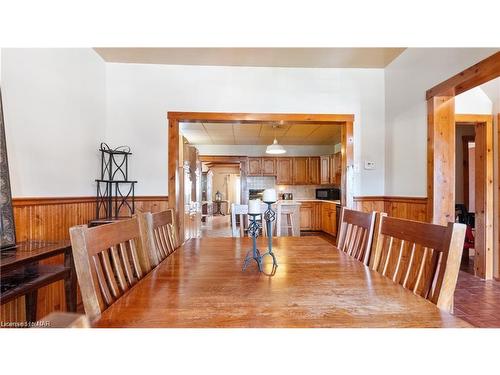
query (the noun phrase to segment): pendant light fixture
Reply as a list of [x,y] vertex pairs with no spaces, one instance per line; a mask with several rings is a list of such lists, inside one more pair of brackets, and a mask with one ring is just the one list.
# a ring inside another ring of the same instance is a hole
[[286,150],[282,147],[284,146],[279,145],[275,134],[275,129],[277,126],[278,125],[273,125],[273,127],[274,139],[273,144],[267,146],[266,151],[267,154],[282,154],[286,153]]

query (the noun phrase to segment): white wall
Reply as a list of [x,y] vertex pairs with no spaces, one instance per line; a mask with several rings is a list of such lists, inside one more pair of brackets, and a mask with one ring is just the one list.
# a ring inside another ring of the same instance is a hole
[[426,183],[427,115],[425,95],[426,90],[483,59],[498,51],[498,49],[487,49],[483,48],[471,49],[455,48],[451,49],[435,48],[411,48],[406,50],[385,69],[386,151],[385,176],[385,194],[398,196],[426,196]]
[[492,115],[492,102],[490,99],[482,89],[481,87],[476,87],[455,97],[455,114],[479,114]]
[[2,88],[6,134],[13,197],[42,196],[87,196],[95,194],[94,180],[98,175],[100,167],[97,150],[104,136],[105,116],[105,65],[101,58],[91,49],[3,49],[1,57]]
[[[196,145],[196,147],[199,151],[201,155],[224,155],[247,156],[270,156],[265,153],[267,145]],[[314,146],[312,145],[308,146],[304,145],[283,145],[287,152],[283,156],[318,156],[335,153],[333,152],[340,147],[334,147],[337,145],[318,145]]]
[[139,181],[136,191],[138,195],[154,195],[167,193],[167,126],[166,115],[168,111],[256,112],[287,113],[342,113],[355,115],[355,163],[367,159],[375,161],[378,169],[368,171],[362,170],[354,174],[355,195],[382,195],[384,191],[384,72],[380,69],[315,69],[178,66],[110,63],[106,65],[107,97],[107,122],[106,137],[112,146],[123,144],[131,146],[133,152],[131,168],[131,175]]

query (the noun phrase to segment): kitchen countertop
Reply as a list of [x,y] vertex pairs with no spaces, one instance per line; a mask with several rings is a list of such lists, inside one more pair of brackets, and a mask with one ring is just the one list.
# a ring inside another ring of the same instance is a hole
[[322,202],[334,204],[340,205],[341,204],[340,200],[328,200],[314,199],[302,198],[298,198],[294,200],[298,202]]

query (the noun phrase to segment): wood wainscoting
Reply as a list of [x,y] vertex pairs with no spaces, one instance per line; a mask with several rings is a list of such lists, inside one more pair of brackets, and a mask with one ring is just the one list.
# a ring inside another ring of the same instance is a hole
[[[52,241],[69,239],[69,228],[73,226],[87,223],[95,217],[95,197],[53,197],[49,198],[14,198],[13,201],[16,232],[16,238],[18,242],[29,240]],[[53,311],[65,310],[64,286],[62,280],[38,290],[37,317],[39,319]],[[135,212],[158,212],[168,209],[168,196],[139,196],[135,198]],[[25,321],[24,296],[11,302],[1,306],[0,315],[0,321]],[[47,264],[58,264],[63,263],[63,257],[59,256],[43,262]]]
[[400,218],[427,222],[427,198],[423,197],[407,197],[385,196],[366,196],[364,197],[354,197],[354,205],[355,209],[366,212],[373,211],[378,211],[385,212],[390,216]]

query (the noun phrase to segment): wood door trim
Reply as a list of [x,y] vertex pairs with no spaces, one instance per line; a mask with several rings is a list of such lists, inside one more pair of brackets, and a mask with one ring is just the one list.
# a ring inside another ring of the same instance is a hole
[[[427,194],[429,199],[427,207],[427,219],[435,223],[443,223],[454,220],[455,184],[455,136],[456,122],[472,122],[485,125],[481,130],[483,134],[482,139],[478,140],[478,135],[476,131],[476,152],[482,155],[481,166],[484,170],[475,171],[477,175],[484,177],[485,183],[475,195],[483,194],[484,198],[479,201],[480,207],[476,207],[476,211],[481,213],[478,225],[485,224],[484,232],[476,235],[480,238],[479,245],[484,248],[475,251],[480,263],[475,269],[477,275],[486,279],[491,279],[494,271],[495,277],[499,277],[500,263],[497,265],[497,269],[493,271],[493,191],[498,188],[498,181],[494,181],[493,174],[493,129],[492,120],[472,118],[467,115],[455,115],[455,96],[500,76],[500,52],[498,52],[431,88],[426,93],[428,112],[427,175]],[[498,256],[499,249],[497,245],[495,251]],[[496,223],[495,229],[498,233],[498,227]],[[478,143],[483,146],[478,149]]]
[[288,123],[337,123],[354,122],[354,114],[295,114],[273,113],[236,113],[214,112],[168,112],[168,119],[186,122],[212,122],[216,123],[233,122],[247,123],[264,122],[277,122],[282,121]]
[[462,150],[463,156],[462,154],[463,178],[463,185],[464,203],[467,210],[469,210],[469,161],[468,146],[469,142],[474,141],[476,136],[468,135],[463,135],[462,138]]
[[426,91],[426,100],[429,100],[437,96],[455,96],[489,81],[500,76],[500,51],[483,60],[459,73]]
[[[183,223],[180,214],[183,203],[180,193],[182,186],[180,179],[179,152],[179,122],[202,122],[225,123],[231,122],[246,123],[279,122],[290,124],[294,123],[309,124],[334,124],[342,126],[342,165],[343,169],[341,185],[342,189],[342,195],[341,200],[345,206],[353,207],[352,195],[354,154],[353,149],[353,132],[354,114],[311,114],[259,113],[232,113],[210,112],[167,112],[168,130],[168,194],[173,198],[168,200],[169,208],[175,209],[181,235],[184,233]],[[246,160],[241,162],[241,170],[246,171],[248,166]]]

